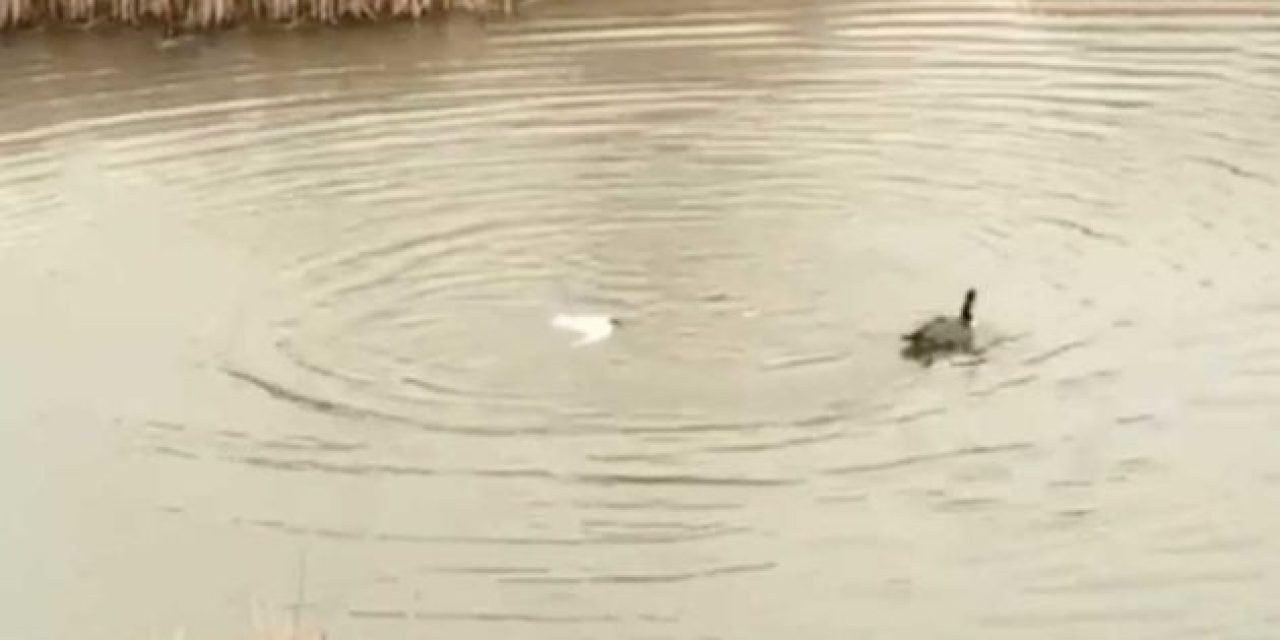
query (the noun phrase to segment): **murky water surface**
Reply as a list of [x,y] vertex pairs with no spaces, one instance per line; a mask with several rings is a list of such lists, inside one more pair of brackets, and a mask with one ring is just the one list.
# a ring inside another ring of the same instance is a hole
[[[0,39],[0,500],[5,506],[0,636],[19,640],[259,637],[264,627],[294,622],[333,638],[896,638],[1272,638],[1280,626],[1280,108],[1280,10],[1269,0],[1053,1],[546,0],[515,21],[481,28],[469,22],[222,36],[158,50],[148,35],[31,33]],[[931,314],[954,311],[966,286],[977,286],[982,362],[947,361],[925,369],[898,358],[898,335]],[[609,314],[623,323],[602,341],[576,346],[557,314]]]

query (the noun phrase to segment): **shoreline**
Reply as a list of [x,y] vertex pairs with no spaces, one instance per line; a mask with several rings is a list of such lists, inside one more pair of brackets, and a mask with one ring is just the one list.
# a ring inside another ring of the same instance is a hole
[[507,16],[517,13],[518,0],[0,0],[0,33],[43,27],[64,27],[88,29],[98,26],[117,26],[160,29],[166,36],[190,32],[204,32],[255,24],[273,24],[283,26],[410,21],[457,13]]

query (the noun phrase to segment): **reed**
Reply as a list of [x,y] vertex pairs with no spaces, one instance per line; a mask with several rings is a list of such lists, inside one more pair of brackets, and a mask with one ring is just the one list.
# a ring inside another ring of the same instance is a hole
[[37,25],[54,24],[90,25],[104,22],[128,25],[158,25],[168,32],[210,30],[250,22],[307,23],[335,24],[345,22],[419,18],[448,12],[495,13],[511,14],[515,12],[517,0],[0,0],[0,31]]

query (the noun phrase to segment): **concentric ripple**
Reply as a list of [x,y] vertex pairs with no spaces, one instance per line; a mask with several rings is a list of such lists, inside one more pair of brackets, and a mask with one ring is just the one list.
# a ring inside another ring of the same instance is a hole
[[[1280,414],[1277,274],[1280,270],[1280,9],[1260,0],[1095,3],[1082,0],[544,1],[510,21],[482,25],[470,20],[318,32],[229,33],[162,49],[134,34],[27,33],[0,42],[0,282],[8,300],[0,314],[0,401],[7,503],[21,516],[4,566],[28,578],[0,595],[9,610],[0,637],[44,638],[244,635],[253,610],[340,638],[641,637],[1150,638],[1266,636],[1280,613],[1280,520],[1266,506],[1280,496],[1271,443]],[[980,357],[920,368],[897,357],[898,336],[920,319],[953,310],[966,287],[977,286]],[[564,313],[617,319],[608,339],[579,347],[551,321]]]

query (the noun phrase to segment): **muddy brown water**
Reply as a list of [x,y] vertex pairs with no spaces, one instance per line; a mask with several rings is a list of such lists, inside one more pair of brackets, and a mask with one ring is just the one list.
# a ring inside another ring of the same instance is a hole
[[[221,35],[158,49],[149,35],[26,33],[0,39],[0,500],[6,511],[0,534],[0,636],[14,640],[256,638],[292,624],[333,638],[1127,638],[1272,638],[1280,626],[1280,98],[1280,11],[1270,2],[619,0],[546,0],[513,21]],[[966,286],[977,286],[981,359],[920,367],[898,358],[898,335],[934,313],[953,313]],[[576,348],[551,318],[576,313],[612,314],[624,322],[607,340]]]

